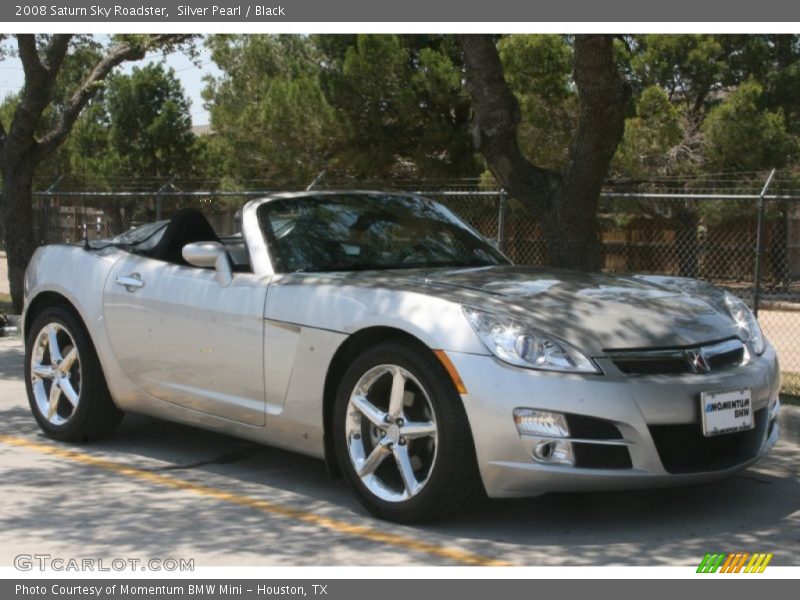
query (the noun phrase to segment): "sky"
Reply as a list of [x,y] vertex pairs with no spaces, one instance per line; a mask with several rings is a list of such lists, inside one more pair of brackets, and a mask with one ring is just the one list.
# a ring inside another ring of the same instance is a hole
[[[191,117],[193,126],[205,125],[209,123],[208,111],[204,109],[201,94],[204,84],[203,79],[206,75],[219,76],[220,72],[210,57],[210,51],[200,46],[200,56],[195,60],[199,61],[200,66],[196,66],[190,59],[181,53],[172,53],[166,57],[165,64],[174,69],[183,86],[184,91],[191,101]],[[7,57],[0,61],[0,99],[21,89],[24,81],[24,73],[19,59],[15,57]],[[155,53],[147,56],[144,60],[130,63],[125,63],[119,68],[123,72],[130,72],[136,66],[141,66],[149,62],[162,60],[162,54]]]

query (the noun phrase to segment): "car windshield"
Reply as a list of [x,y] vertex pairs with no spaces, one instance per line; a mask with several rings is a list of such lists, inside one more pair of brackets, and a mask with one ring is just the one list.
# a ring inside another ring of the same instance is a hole
[[266,202],[259,207],[258,216],[277,272],[306,271],[310,272],[431,267],[481,266],[508,264],[508,260],[488,242],[444,207],[433,201],[416,197],[371,193],[342,193],[279,199]]

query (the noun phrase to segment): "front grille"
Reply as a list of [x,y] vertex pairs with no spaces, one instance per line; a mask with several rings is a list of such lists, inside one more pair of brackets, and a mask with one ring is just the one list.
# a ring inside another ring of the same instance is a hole
[[649,429],[664,468],[671,474],[691,473],[722,470],[735,466],[756,456],[763,440],[767,423],[766,408],[754,412],[754,428],[750,430],[710,437],[704,437],[701,424],[651,425]]
[[637,357],[614,359],[613,361],[616,367],[625,374],[640,375],[680,374],[694,372],[685,357],[665,358],[643,357]]
[[608,354],[614,364],[622,373],[630,375],[667,375],[714,372],[743,365],[746,357],[744,344],[738,338],[707,345],[690,347],[634,350],[609,350]]

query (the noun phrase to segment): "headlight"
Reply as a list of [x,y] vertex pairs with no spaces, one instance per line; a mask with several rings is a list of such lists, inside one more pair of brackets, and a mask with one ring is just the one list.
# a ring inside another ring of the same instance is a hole
[[725,303],[731,316],[737,324],[744,335],[747,342],[751,343],[756,354],[760,355],[764,352],[765,346],[764,336],[758,323],[752,312],[745,302],[731,293],[726,291],[725,294]]
[[470,307],[463,307],[464,314],[472,327],[487,349],[499,359],[510,364],[522,367],[553,371],[560,371],[590,373],[601,373],[590,359],[566,342],[523,324],[507,316],[487,312]]

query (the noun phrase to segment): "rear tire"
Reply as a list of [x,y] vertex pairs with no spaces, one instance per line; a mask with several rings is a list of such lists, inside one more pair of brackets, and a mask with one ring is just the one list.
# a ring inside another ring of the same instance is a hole
[[121,421],[123,414],[115,405],[108,390],[99,360],[93,345],[82,323],[71,311],[61,306],[54,306],[45,309],[33,320],[26,342],[25,355],[25,380],[30,407],[37,422],[44,433],[54,439],[71,442],[84,442],[104,436],[112,432]]
[[473,441],[461,398],[440,362],[428,349],[409,341],[389,341],[368,350],[358,357],[346,371],[336,397],[333,424],[334,447],[340,467],[358,499],[367,510],[384,519],[408,523],[425,521],[456,513],[482,494],[483,490],[478,471]]

